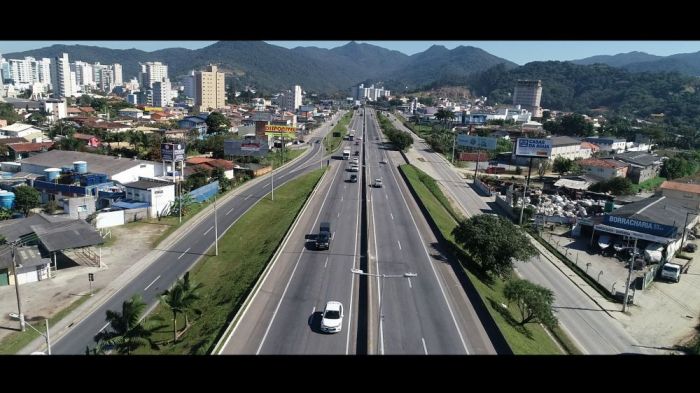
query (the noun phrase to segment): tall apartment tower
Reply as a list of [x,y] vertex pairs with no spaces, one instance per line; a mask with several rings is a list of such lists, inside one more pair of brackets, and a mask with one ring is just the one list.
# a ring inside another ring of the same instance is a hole
[[518,80],[515,87],[513,102],[514,105],[518,105],[532,113],[532,117],[542,117],[542,109],[540,106],[542,91],[542,87],[541,80]]
[[113,79],[113,84],[116,86],[122,86],[123,84],[123,77],[122,68],[121,64],[115,63],[111,66],[111,67]]
[[159,107],[164,107],[169,105],[171,100],[171,84],[168,78],[164,78],[160,81],[153,83],[153,96],[152,101],[154,106]]
[[168,66],[159,62],[149,62],[145,63],[140,63],[141,68],[140,79],[139,84],[144,88],[152,88],[154,82],[158,82],[163,80],[163,78],[168,78]]
[[225,83],[224,85],[225,74],[217,71],[217,67],[211,64],[206,71],[199,71],[195,73],[195,107],[199,112],[203,112],[215,109],[223,108],[225,105]]
[[54,97],[70,97],[74,95],[73,88],[71,81],[71,74],[69,58],[67,53],[63,53],[61,57],[55,57],[51,63],[51,83]]

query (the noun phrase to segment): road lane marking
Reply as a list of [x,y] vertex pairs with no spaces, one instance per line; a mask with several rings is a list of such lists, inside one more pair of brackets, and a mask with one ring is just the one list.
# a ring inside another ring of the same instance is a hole
[[233,211],[235,207],[232,207],[231,209],[227,211],[226,215],[228,215]]
[[212,226],[205,232],[204,232],[203,236],[206,236],[207,234],[208,233],[213,229],[215,228]]
[[109,323],[106,323],[103,327],[98,330],[98,333],[101,332],[111,324],[111,322],[107,322]]
[[388,196],[389,195],[385,194],[385,197],[388,201]]
[[314,314],[316,310],[316,309],[315,305],[312,310],[312,314]]
[[400,250],[402,249],[401,244],[399,240],[397,240],[398,246]]
[[428,355],[428,353],[426,345],[424,338],[420,339],[422,340],[423,347],[425,355]]
[[189,248],[185,250],[177,259],[179,260],[191,249]]
[[327,266],[327,264],[329,259],[330,258],[326,257],[324,267],[325,269]]
[[412,285],[410,277],[406,278],[408,279],[409,286],[412,290]]
[[251,194],[247,196],[244,200],[247,200],[252,197],[252,194]]
[[340,215],[340,212],[338,212],[337,217],[341,216]]
[[392,213],[390,213],[391,219],[394,220],[394,217]]
[[148,290],[148,288],[149,288],[162,276],[158,275],[145,289],[144,287],[144,291]]
[[341,203],[343,200],[343,196],[341,196]]
[[266,186],[270,185],[270,182],[266,183],[262,186],[264,187],[268,187]]

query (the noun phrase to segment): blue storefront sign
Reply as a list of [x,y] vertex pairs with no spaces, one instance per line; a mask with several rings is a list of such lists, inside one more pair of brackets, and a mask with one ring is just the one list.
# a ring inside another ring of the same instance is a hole
[[671,238],[675,237],[677,234],[677,227],[640,220],[624,217],[615,216],[606,214],[602,223],[613,227],[622,228],[644,233],[662,237]]

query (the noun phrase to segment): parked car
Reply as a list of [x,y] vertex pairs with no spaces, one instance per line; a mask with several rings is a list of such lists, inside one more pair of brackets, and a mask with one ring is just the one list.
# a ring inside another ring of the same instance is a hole
[[343,308],[342,303],[335,301],[328,301],[323,311],[321,325],[321,331],[328,333],[336,333],[342,331],[343,313]]
[[688,243],[684,246],[683,251],[692,253],[696,251],[698,246],[696,244],[692,243]]

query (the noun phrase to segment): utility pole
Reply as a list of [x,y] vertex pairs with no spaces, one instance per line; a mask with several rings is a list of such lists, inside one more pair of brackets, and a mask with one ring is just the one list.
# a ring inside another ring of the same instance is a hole
[[529,184],[532,167],[532,157],[529,158],[529,163],[528,174],[522,198],[522,203],[520,213],[519,221],[519,225],[522,226],[524,208],[525,206],[525,199],[527,191],[528,186]]
[[454,164],[455,156],[456,137],[456,131],[453,135],[453,139],[452,154],[452,164]]
[[26,329],[24,318],[21,307],[21,301],[19,285],[19,280],[16,272],[15,259],[15,251],[16,243],[12,241],[11,245],[12,261],[12,270],[15,281],[15,285],[17,301],[18,311],[21,331],[24,332]]
[[631,276],[636,257],[637,245],[637,240],[639,240],[635,238],[632,260],[630,262],[628,275],[627,282],[624,299],[623,300],[623,305],[622,312],[626,312],[626,306],[627,306],[629,290],[631,282]]
[[[179,223],[182,223],[182,178],[182,174],[178,174],[178,179],[179,179],[178,183],[179,189]],[[182,171],[182,166],[181,169]]]

